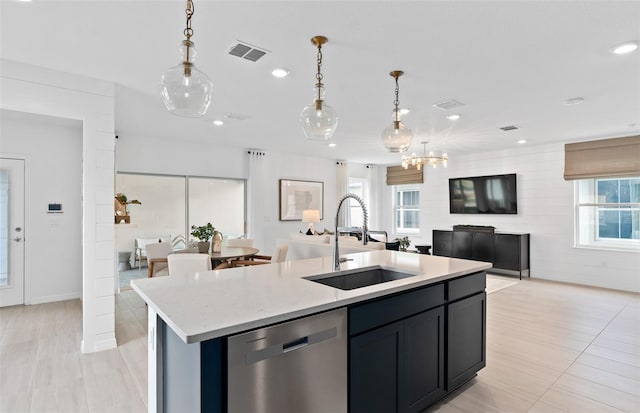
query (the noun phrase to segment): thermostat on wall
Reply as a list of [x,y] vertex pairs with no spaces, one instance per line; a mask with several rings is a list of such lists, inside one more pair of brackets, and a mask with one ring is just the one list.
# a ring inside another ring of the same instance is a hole
[[58,203],[52,203],[48,204],[48,213],[62,213],[62,205]]

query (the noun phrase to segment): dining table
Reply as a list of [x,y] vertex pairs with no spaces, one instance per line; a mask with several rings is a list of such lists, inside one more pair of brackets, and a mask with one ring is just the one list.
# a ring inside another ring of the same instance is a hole
[[[212,268],[215,268],[215,263],[217,262],[230,260],[240,258],[249,258],[258,255],[259,249],[251,247],[234,247],[222,246],[220,252],[207,252],[212,261]],[[153,277],[153,271],[156,263],[168,263],[168,258],[164,258],[153,258],[148,260],[148,276],[149,278]],[[172,254],[185,253],[198,253],[197,250],[186,249],[172,252]]]

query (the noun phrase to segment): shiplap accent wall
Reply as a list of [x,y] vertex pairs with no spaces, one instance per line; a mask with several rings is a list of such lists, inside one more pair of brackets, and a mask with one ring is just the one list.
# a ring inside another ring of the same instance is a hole
[[[455,224],[488,225],[495,226],[497,231],[508,232],[527,232],[531,234],[531,271],[532,277],[640,292],[640,252],[609,251],[579,248],[574,248],[574,182],[563,180],[564,164],[564,144],[550,144],[537,146],[528,146],[514,149],[450,157],[449,168],[425,168],[425,182],[421,186],[420,236],[411,237],[413,243],[432,243],[432,229],[451,229]],[[448,178],[502,174],[517,173],[518,215],[473,215],[449,213]],[[382,212],[386,227],[393,228],[391,204],[392,200],[391,188],[382,188],[382,204],[390,208]]]

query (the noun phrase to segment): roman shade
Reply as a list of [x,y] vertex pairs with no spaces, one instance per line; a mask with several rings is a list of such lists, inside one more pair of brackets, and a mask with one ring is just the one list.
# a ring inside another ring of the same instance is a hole
[[410,184],[423,183],[423,169],[418,170],[415,166],[410,165],[408,169],[404,169],[402,166],[398,165],[399,166],[391,166],[387,167],[386,182],[387,185],[395,185]]
[[640,176],[640,135],[576,143],[565,144],[565,160],[564,179],[569,180],[590,178],[617,177]]

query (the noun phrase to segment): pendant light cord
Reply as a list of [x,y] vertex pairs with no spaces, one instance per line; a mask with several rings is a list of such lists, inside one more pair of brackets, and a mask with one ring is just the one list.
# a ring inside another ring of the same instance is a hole
[[184,34],[188,41],[192,37],[193,33],[193,30],[191,26],[191,20],[192,16],[194,13],[194,6],[192,0],[187,0],[187,7],[185,11],[186,17],[186,27],[184,30]]
[[317,101],[321,101],[321,92],[323,76],[321,72],[322,60],[322,54],[321,45],[319,42],[318,46],[317,61],[317,71],[316,75],[317,83],[316,85],[318,94],[317,99]]
[[[187,0],[187,8],[185,9],[186,19],[186,26],[184,30],[184,34],[186,38],[186,43],[184,43],[186,48],[185,63],[190,63],[191,61],[190,51],[193,44],[190,39],[193,35],[193,30],[191,26],[191,19],[194,13],[194,6],[192,0]],[[185,67],[185,74],[190,74],[190,71]]]
[[395,90],[395,98],[394,102],[395,110],[395,121],[399,123],[399,109],[398,111],[399,103],[399,97],[398,99],[399,93],[399,89],[398,76],[395,76],[395,85],[396,83]]

